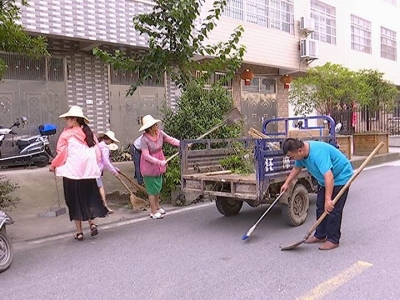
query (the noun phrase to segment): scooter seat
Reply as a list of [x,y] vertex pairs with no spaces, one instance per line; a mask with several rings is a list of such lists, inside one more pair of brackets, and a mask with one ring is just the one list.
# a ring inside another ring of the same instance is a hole
[[33,141],[29,140],[19,140],[16,142],[17,146],[21,147],[25,147],[31,144]]

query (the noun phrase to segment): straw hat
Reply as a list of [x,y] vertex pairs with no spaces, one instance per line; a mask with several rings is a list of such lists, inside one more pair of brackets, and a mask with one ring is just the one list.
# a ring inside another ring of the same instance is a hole
[[121,142],[115,137],[115,133],[113,131],[109,130],[107,132],[103,134],[103,136],[105,135],[111,139],[113,141],[117,143]]
[[114,151],[118,149],[118,145],[114,144],[116,143],[112,143],[109,145],[108,146],[111,151]]
[[84,115],[81,107],[77,106],[71,106],[68,112],[60,115],[59,118],[74,117],[78,117],[83,118],[86,124],[90,123],[89,122],[89,119]]
[[147,115],[143,117],[142,122],[143,124],[139,130],[139,131],[143,131],[151,127],[155,124],[161,122],[161,120],[155,119],[150,115]]

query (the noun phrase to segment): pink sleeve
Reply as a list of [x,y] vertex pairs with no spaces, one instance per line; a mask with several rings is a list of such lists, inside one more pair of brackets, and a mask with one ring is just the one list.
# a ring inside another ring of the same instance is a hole
[[101,160],[101,152],[99,147],[97,143],[95,146],[96,160],[98,165],[100,164]]
[[117,169],[113,166],[110,160],[110,151],[108,147],[107,146],[101,148],[101,154],[103,161],[104,167],[108,169],[111,173],[116,174],[118,173]]
[[52,161],[51,166],[55,168],[60,166],[64,164],[66,162],[68,151],[67,147],[68,145],[68,139],[67,135],[69,135],[64,131],[60,136],[57,143],[56,150],[57,155],[56,156]]
[[164,141],[174,146],[179,147],[180,143],[180,141],[179,140],[168,135],[164,132],[162,132],[163,138]]
[[142,151],[141,155],[145,160],[149,162],[157,165],[161,165],[161,160],[158,159],[150,155],[149,148],[148,144],[145,138],[142,138],[141,141],[141,151]]
[[144,150],[143,149],[141,154],[145,160],[149,162],[157,165],[161,165],[161,160],[158,159],[150,155],[149,150],[147,149]]

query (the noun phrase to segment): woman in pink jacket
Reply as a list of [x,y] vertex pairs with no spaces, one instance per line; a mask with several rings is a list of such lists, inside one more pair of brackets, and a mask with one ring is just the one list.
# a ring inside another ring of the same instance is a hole
[[[110,172],[117,177],[119,176],[119,169],[112,165],[110,158],[110,148],[109,148],[111,144],[116,145],[113,143],[119,143],[120,141],[115,137],[115,133],[110,130],[105,133],[99,136],[99,142],[98,146],[100,150],[101,154],[101,158],[99,166],[102,174],[104,169],[106,169]],[[101,177],[96,180],[99,190],[101,196],[104,204],[107,209],[109,214],[112,214],[114,211],[110,209],[107,205],[106,198],[106,193],[104,187],[103,181],[102,181]]]
[[90,121],[84,115],[80,106],[72,106],[67,113],[60,115],[60,118],[65,118],[66,122],[66,127],[60,136],[57,143],[57,156],[53,159],[49,171],[55,171],[57,176],[63,177],[63,183],[65,200],[68,207],[70,220],[74,220],[77,231],[75,238],[79,241],[83,241],[82,221],[88,221],[90,228],[90,233],[92,237],[98,234],[97,226],[93,220],[98,217],[105,217],[107,212],[100,195],[96,180],[101,174],[99,166],[100,158],[100,152],[97,146],[97,139],[87,124]]
[[145,131],[141,139],[141,150],[142,152],[140,162],[140,171],[143,177],[146,190],[149,196],[149,201],[151,209],[150,217],[154,219],[159,219],[163,218],[162,215],[166,213],[164,209],[160,207],[159,198],[162,187],[162,176],[166,171],[166,165],[167,163],[162,148],[164,141],[178,147],[180,143],[177,139],[171,137],[158,128],[158,124],[160,120],[155,119],[150,115],[143,116],[143,125],[139,131]]

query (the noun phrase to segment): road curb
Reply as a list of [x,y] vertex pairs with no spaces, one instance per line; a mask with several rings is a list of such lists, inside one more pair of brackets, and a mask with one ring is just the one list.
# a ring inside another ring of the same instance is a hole
[[[385,154],[377,155],[371,159],[371,160],[368,165],[370,166],[374,165],[378,165],[394,161],[400,160],[400,153],[387,153]],[[365,160],[365,158],[364,157],[360,158],[352,159],[351,162],[353,166],[353,169],[356,169],[360,167],[361,165]]]

